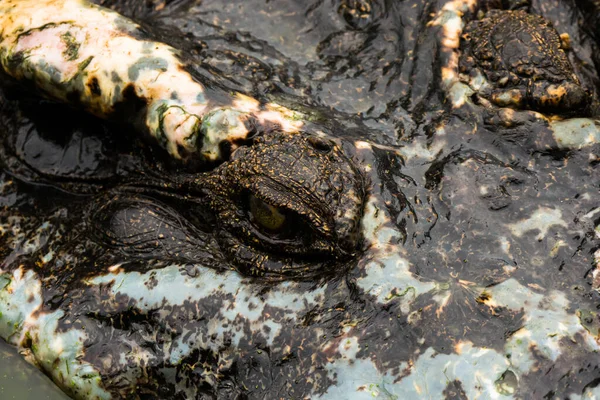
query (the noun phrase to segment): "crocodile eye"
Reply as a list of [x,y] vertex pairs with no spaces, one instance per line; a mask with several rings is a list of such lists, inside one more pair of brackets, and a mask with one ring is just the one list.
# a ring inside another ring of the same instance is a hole
[[253,195],[249,195],[250,214],[253,222],[265,229],[272,232],[276,232],[282,229],[286,221],[286,215],[276,207],[270,205]]
[[220,165],[200,179],[193,175],[190,190],[198,193],[198,208],[214,215],[209,215],[216,238],[223,255],[244,274],[276,280],[314,277],[343,271],[334,267],[345,266],[344,260],[357,253],[358,234],[365,195],[365,189],[363,177],[351,159],[347,158],[338,143],[323,137],[315,137],[301,132],[290,134],[275,130],[267,134],[260,134],[249,143],[236,149],[230,160]]

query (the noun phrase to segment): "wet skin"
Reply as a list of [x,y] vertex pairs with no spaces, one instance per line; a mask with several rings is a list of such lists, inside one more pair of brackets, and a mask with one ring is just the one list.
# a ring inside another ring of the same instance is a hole
[[592,100],[591,93],[584,88],[575,73],[561,45],[561,39],[549,20],[523,11],[489,10],[483,19],[471,22],[467,26],[464,33],[460,63],[460,72],[473,78],[482,74],[489,83],[482,91],[482,95],[498,106],[522,109],[530,109],[548,113],[585,115]]
[[[384,10],[363,29],[346,17],[342,3],[282,1],[121,3],[116,6],[155,28],[161,41],[202,43],[201,53],[191,53],[200,77],[265,100],[275,99],[305,112],[314,124],[305,132],[287,137],[274,130],[258,132],[220,165],[199,171],[174,164],[164,152],[138,139],[126,129],[5,88],[0,117],[2,164],[0,195],[1,260],[0,334],[34,359],[70,395],[77,398],[389,398],[490,398],[597,396],[598,293],[592,288],[593,253],[598,249],[600,131],[591,119],[553,120],[514,108],[510,127],[495,115],[496,109],[475,104],[467,94],[455,103],[440,78],[445,29],[432,20],[447,2],[372,2],[370,10]],[[533,3],[532,12],[554,17],[572,36],[579,31],[568,3],[547,10],[547,3]],[[587,41],[573,40],[573,51],[581,60],[590,60],[594,47]],[[476,13],[463,12],[465,23]]]
[[[173,232],[161,232],[164,239],[153,243],[156,233],[164,229],[162,220],[170,217],[168,212],[143,201],[138,204],[130,198],[132,193],[155,195],[177,203],[179,207],[191,207],[199,211],[188,211],[192,217],[209,220],[214,227],[212,233],[231,263],[244,275],[261,277],[267,280],[299,279],[306,280],[341,274],[340,262],[355,255],[359,242],[359,222],[363,212],[366,195],[364,178],[352,161],[344,155],[338,145],[329,139],[272,132],[235,151],[228,162],[207,173],[164,176],[159,179],[136,179],[112,190],[110,200],[99,199],[92,216],[92,224],[99,218],[103,229],[97,236],[102,241],[121,248],[133,257],[136,246],[141,257],[151,246],[159,250],[165,260],[195,260],[184,249],[191,246],[199,247],[198,241],[172,240],[175,236]],[[187,231],[186,235],[199,235]]]

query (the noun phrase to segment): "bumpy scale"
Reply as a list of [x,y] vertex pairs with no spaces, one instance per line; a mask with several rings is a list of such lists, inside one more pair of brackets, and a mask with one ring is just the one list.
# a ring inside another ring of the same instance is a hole
[[338,271],[327,271],[326,265],[334,264],[331,260],[347,259],[356,252],[359,226],[366,196],[363,178],[351,160],[346,157],[337,145],[326,139],[301,135],[284,135],[267,135],[259,138],[253,146],[240,148],[233,155],[231,161],[222,165],[207,177],[203,177],[194,182],[208,194],[209,207],[215,211],[221,230],[219,235],[223,250],[227,252],[244,273],[278,279],[289,277],[303,279]]
[[463,80],[470,84],[481,96],[502,107],[509,107],[561,114],[584,113],[591,100],[591,96],[582,86],[561,46],[561,38],[548,20],[539,16],[520,11],[490,10],[483,19],[469,23],[465,30],[459,67]]

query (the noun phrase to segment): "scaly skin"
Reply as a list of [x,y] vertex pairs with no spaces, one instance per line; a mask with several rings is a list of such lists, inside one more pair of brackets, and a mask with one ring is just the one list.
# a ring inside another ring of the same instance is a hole
[[[340,262],[355,255],[357,251],[359,222],[364,208],[365,182],[354,163],[343,154],[339,146],[327,139],[322,138],[284,135],[279,134],[259,138],[251,147],[238,149],[230,162],[220,167],[208,176],[198,179],[188,187],[199,186],[208,196],[209,208],[215,211],[220,229],[217,235],[232,263],[240,265],[240,270],[248,274],[275,279],[291,278],[302,279],[318,279],[323,276],[339,276],[343,269],[339,267]],[[260,225],[251,221],[243,210],[247,208],[248,192],[279,209],[286,217],[281,235],[261,229]],[[196,192],[188,189],[187,194]]]
[[221,154],[220,146],[222,142],[236,143],[245,138],[256,124],[277,124],[283,131],[296,132],[302,124],[290,111],[274,104],[260,110],[256,101],[240,94],[208,90],[187,72],[176,49],[148,38],[134,22],[114,12],[81,0],[3,0],[0,4],[0,63],[5,72],[18,80],[33,84],[38,91],[53,99],[76,105],[101,118],[111,118],[124,122],[136,122],[137,129],[150,133],[174,158],[219,161],[226,155]]
[[[134,178],[130,183],[116,187],[106,196],[101,197],[91,208],[93,224],[98,227],[95,237],[101,242],[119,248],[132,259],[145,259],[150,254],[171,261],[190,262],[202,258],[201,251],[210,251],[210,236],[194,230],[191,224],[181,221],[182,236],[162,226],[176,225],[170,206],[152,208],[143,200],[143,195],[159,196],[176,205],[196,209],[200,215],[210,214],[214,217],[212,234],[232,266],[245,276],[258,277],[266,281],[297,280],[317,280],[339,276],[345,272],[339,265],[357,254],[359,241],[358,225],[364,208],[365,194],[364,178],[354,163],[342,153],[338,145],[327,139],[279,133],[259,138],[250,146],[237,149],[230,161],[207,173],[166,177],[153,181]],[[283,215],[282,225],[275,228],[264,227],[249,204],[251,196],[277,210]],[[165,230],[160,241],[152,242],[153,232]],[[132,201],[131,195],[141,197]],[[124,216],[115,219],[115,213]]]
[[520,11],[490,10],[483,19],[468,23],[463,36],[462,51],[459,68],[465,82],[487,80],[487,83],[472,83],[482,96],[498,106],[532,110],[557,114],[586,114],[593,97],[582,86],[561,46],[561,41],[558,34],[549,21],[539,16]]
[[[548,397],[598,399],[598,288],[591,270],[598,262],[600,126],[588,118],[562,119],[505,108],[519,124],[504,126],[505,120],[486,119],[493,109],[472,102],[473,89],[458,80],[458,52],[462,29],[477,8],[476,0],[379,2],[386,12],[370,14],[366,31],[350,24],[336,2],[315,1],[307,18],[304,1],[238,1],[169,2],[183,7],[157,12],[163,23],[185,28],[186,40],[202,40],[207,47],[202,60],[222,66],[222,74],[247,79],[255,71],[219,61],[223,47],[233,61],[264,58],[273,74],[250,82],[290,91],[300,107],[324,106],[330,123],[329,135],[289,134],[276,129],[247,141],[216,169],[199,173],[165,166],[160,156],[141,161],[144,151],[114,128],[73,112],[29,98],[0,103],[1,159],[0,185],[0,336],[16,346],[72,396],[81,399],[159,398],[338,399],[523,399]],[[286,209],[294,213],[292,229],[276,230]],[[235,245],[249,257],[236,265]],[[278,213],[258,202],[252,196],[275,203]]]

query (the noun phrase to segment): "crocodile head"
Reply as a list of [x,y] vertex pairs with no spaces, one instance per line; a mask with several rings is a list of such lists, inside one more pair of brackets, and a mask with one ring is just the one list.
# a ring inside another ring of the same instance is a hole
[[[288,278],[307,279],[339,272],[343,262],[356,254],[359,242],[359,225],[365,200],[365,182],[355,163],[342,152],[340,146],[330,139],[300,134],[272,134],[255,138],[252,145],[240,147],[232,154],[231,159],[210,172],[169,177],[163,180],[144,183],[145,191],[161,194],[166,191],[179,193],[178,207],[195,220],[201,219],[211,225],[212,234],[229,263],[245,275],[277,280]],[[131,256],[148,256],[148,247],[136,251],[130,238],[155,237],[157,232],[164,231],[164,221],[177,212],[167,205],[160,207],[150,206],[147,199],[133,200],[131,185],[112,189],[109,201],[102,195],[91,207],[92,223],[102,227],[95,236],[103,243],[119,246]],[[185,259],[184,253],[175,250],[183,246],[181,241],[168,240],[176,234],[163,232],[155,245],[164,260]],[[186,223],[183,229],[187,231],[194,229]]]

